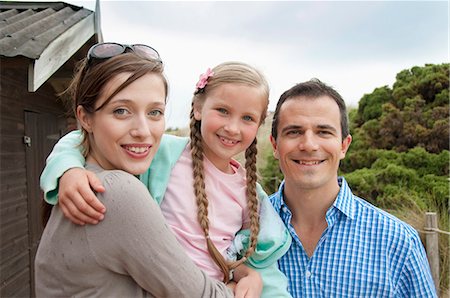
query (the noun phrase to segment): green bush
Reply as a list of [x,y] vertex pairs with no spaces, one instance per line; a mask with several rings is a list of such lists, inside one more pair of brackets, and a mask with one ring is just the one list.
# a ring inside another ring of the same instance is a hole
[[277,191],[280,183],[283,179],[283,174],[279,168],[279,164],[277,159],[275,159],[273,155],[272,150],[269,152],[265,153],[266,163],[265,167],[259,170],[261,177],[260,181],[261,185],[264,189],[269,195]]

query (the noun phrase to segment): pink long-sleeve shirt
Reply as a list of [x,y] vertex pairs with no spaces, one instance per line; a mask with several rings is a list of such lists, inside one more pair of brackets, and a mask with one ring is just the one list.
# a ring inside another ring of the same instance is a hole
[[[196,264],[211,277],[222,280],[224,275],[210,256],[207,247],[204,233],[197,219],[197,205],[193,185],[193,176],[192,159],[190,153],[189,146],[187,146],[172,171],[165,196],[161,204],[161,209],[168,224],[187,253]],[[227,248],[231,245],[235,235],[243,227],[247,227],[249,222],[246,198],[246,180],[245,169],[236,161],[230,162],[235,172],[231,175],[218,170],[205,156],[204,160],[205,176],[205,188],[208,200],[208,214],[210,229],[210,237],[220,253],[225,257]]]

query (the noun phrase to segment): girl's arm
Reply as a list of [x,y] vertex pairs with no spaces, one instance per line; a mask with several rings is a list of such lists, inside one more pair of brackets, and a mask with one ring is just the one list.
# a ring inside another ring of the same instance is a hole
[[[58,202],[64,215],[73,222],[81,225],[87,223],[94,224],[103,219],[106,209],[102,203],[98,200],[93,191],[99,192],[103,192],[104,189],[100,182],[94,174],[84,169],[85,160],[80,150],[81,136],[80,130],[69,133],[61,139],[60,139],[47,159],[47,164],[41,176],[41,187],[45,194],[46,201],[53,205]],[[181,154],[189,139],[167,135],[163,135],[159,148],[152,162],[150,169],[140,176],[141,181],[146,185],[155,200],[160,203],[164,195],[170,176],[171,170]]]
[[[261,297],[291,297],[287,290],[287,278],[278,268],[278,259],[284,255],[290,247],[292,239],[284,224],[270,203],[267,195],[259,184],[257,184],[257,191],[260,202],[260,231],[258,235],[258,240],[255,252],[252,255],[245,263],[249,267],[254,269],[260,274],[263,281],[263,288]],[[240,251],[244,254],[249,244],[249,230],[245,229],[238,232],[235,239],[234,247],[228,250],[235,250]]]
[[234,287],[235,297],[261,297],[262,290],[263,286],[263,282],[260,274],[256,270],[249,268],[246,264],[241,264],[234,270],[233,277],[233,281],[237,282]]
[[232,297],[232,292],[222,283],[210,278],[198,268],[186,254],[165,222],[158,205],[150,196],[144,185],[133,176],[122,171],[113,171],[100,175],[107,190],[98,196],[108,209],[108,216],[98,225],[85,227],[86,233],[91,250],[99,265],[119,274],[129,275],[141,287],[155,297]]
[[93,173],[84,170],[84,166],[85,160],[81,152],[80,144],[82,139],[81,132],[77,130],[66,135],[60,139],[47,159],[45,168],[41,175],[40,183],[41,187],[44,192],[44,197],[47,202],[54,205],[59,201],[60,207],[66,217],[76,224],[90,223],[95,224],[102,219],[105,208],[96,197],[93,191],[101,192],[105,190]]
[[260,203],[260,232],[258,236],[258,241],[255,253],[249,258],[249,263],[256,267],[264,267],[276,261],[286,253],[290,247],[292,239],[285,225],[271,204],[267,195],[261,186],[257,183],[257,192]]
[[103,193],[104,189],[95,174],[82,168],[73,168],[66,171],[59,180],[59,184],[58,203],[64,215],[75,224],[84,225],[85,223],[96,224],[104,218],[104,213],[106,209],[103,204],[99,201],[95,195],[94,191]]
[[48,204],[56,205],[58,198],[58,180],[68,169],[77,167],[84,168],[85,159],[81,153],[79,146],[81,142],[81,134],[79,130],[68,133],[59,140],[46,160],[46,165],[40,177],[40,185],[44,193],[44,198]]

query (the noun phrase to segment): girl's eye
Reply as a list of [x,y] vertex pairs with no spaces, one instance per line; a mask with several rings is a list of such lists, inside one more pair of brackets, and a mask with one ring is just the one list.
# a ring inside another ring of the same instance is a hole
[[116,109],[112,112],[116,115],[124,115],[129,113],[128,110],[127,110],[123,108],[118,108]]
[[253,121],[254,120],[253,117],[249,116],[244,116],[243,119],[245,121]]

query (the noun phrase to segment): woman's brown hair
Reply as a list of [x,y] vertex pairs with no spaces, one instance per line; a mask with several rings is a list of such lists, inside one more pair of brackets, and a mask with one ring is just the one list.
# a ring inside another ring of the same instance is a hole
[[[168,94],[168,82],[163,72],[164,68],[163,63],[159,60],[155,60],[143,57],[131,51],[110,58],[97,61],[94,60],[89,63],[87,58],[80,61],[76,67],[74,77],[69,86],[60,96],[62,96],[71,103],[72,111],[76,116],[76,110],[78,106],[82,106],[87,113],[94,113],[104,107],[116,94],[141,77],[149,73],[159,74],[164,84],[166,99]],[[123,73],[131,73],[127,80],[117,87],[101,106],[96,108],[97,101],[101,96],[106,84],[117,76]],[[89,152],[89,143],[86,131],[81,127],[83,136],[81,144],[83,151],[83,155],[87,156]],[[42,220],[44,227],[49,217],[52,205],[43,202],[42,211]]]
[[[141,77],[149,73],[154,73],[159,75],[163,81],[165,89],[166,99],[168,94],[168,85],[167,80],[163,72],[164,70],[163,64],[158,60],[153,60],[141,57],[132,52],[128,52],[102,61],[90,66],[86,59],[82,60],[79,64],[74,78],[68,88],[64,93],[68,95],[72,103],[73,112],[76,113],[77,106],[82,106],[87,113],[93,113],[103,108],[116,94]],[[98,99],[104,90],[105,85],[111,80],[121,73],[130,73],[129,78],[118,87],[106,100],[100,107],[95,108]],[[82,144],[84,157],[89,154],[89,145],[86,131],[82,128],[83,138]]]
[[247,182],[246,192],[250,221],[250,241],[249,246],[244,256],[239,261],[228,263],[217,249],[211,239],[209,234],[208,201],[205,190],[203,156],[203,149],[201,131],[201,121],[194,119],[194,105],[198,104],[201,106],[208,97],[208,93],[223,84],[230,83],[235,83],[260,88],[262,90],[267,102],[266,107],[262,114],[260,125],[264,121],[267,111],[269,92],[269,87],[267,82],[263,75],[256,69],[246,64],[238,62],[227,62],[219,65],[212,69],[214,75],[208,79],[207,86],[200,92],[195,92],[192,102],[192,107],[190,115],[190,142],[193,166],[194,184],[194,188],[198,209],[198,219],[205,236],[208,250],[215,263],[219,266],[224,275],[224,282],[229,282],[229,272],[244,262],[256,250],[257,238],[259,231],[259,203],[256,192],[257,173],[256,168],[257,142],[256,137],[253,142],[247,149],[245,153],[246,182]]

